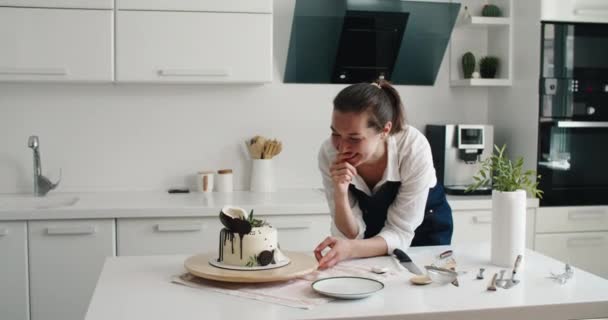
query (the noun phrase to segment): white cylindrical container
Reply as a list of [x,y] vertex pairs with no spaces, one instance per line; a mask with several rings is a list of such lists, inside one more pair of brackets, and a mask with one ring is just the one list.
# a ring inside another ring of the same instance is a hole
[[214,180],[214,172],[210,171],[202,171],[197,173],[197,191],[200,192],[205,192],[205,193],[214,191],[213,190]]
[[272,159],[252,159],[252,167],[250,185],[250,191],[255,192],[272,192],[276,191],[274,179],[274,170],[273,163]]
[[218,192],[232,192],[233,190],[233,171],[230,169],[222,169],[217,171],[215,183],[217,193]]
[[492,217],[491,240],[491,262],[495,265],[503,267],[513,267],[515,261],[518,255],[524,256],[525,251],[526,229],[526,190],[519,190],[511,192],[504,192],[493,190],[492,195]]

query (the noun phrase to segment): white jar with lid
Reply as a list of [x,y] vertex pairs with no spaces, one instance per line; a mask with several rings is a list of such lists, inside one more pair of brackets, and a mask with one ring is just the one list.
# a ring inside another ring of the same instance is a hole
[[217,192],[232,192],[233,190],[233,173],[232,169],[222,169],[217,171],[216,176],[215,183]]

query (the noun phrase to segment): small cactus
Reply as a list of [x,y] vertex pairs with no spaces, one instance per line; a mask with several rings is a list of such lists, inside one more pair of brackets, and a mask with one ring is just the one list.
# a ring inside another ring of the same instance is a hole
[[491,4],[486,4],[488,5],[484,5],[482,9],[482,16],[487,17],[500,17],[501,15],[501,11],[499,7],[495,5]]
[[464,78],[467,79],[471,78],[473,73],[475,70],[476,61],[475,56],[470,52],[466,52],[462,57],[462,68],[463,70]]
[[482,79],[483,78],[493,78],[495,77],[498,70],[499,64],[499,59],[496,57],[491,56],[487,56],[482,58],[479,63],[479,67]]

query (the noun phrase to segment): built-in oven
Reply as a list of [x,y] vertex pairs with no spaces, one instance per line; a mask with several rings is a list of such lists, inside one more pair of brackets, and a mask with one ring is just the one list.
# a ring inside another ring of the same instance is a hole
[[601,205],[608,205],[608,23],[562,22],[542,21],[542,39],[538,155],[537,170],[541,176],[539,187],[544,193],[540,206]]

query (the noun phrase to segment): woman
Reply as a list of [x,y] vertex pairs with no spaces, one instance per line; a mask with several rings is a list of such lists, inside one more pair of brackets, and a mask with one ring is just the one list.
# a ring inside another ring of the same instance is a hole
[[[345,259],[377,256],[391,254],[395,248],[405,250],[410,246],[450,244],[452,232],[451,210],[446,200],[443,189],[437,182],[430,147],[425,137],[416,129],[406,124],[403,106],[398,92],[385,80],[375,82],[354,84],[344,89],[334,98],[331,129],[331,138],[324,142],[319,153],[319,166],[332,217],[331,236],[322,241],[314,250],[320,269],[328,268]],[[332,248],[324,254],[324,249]]]

